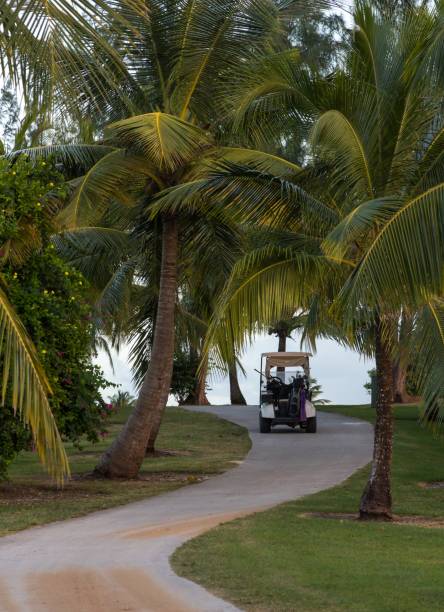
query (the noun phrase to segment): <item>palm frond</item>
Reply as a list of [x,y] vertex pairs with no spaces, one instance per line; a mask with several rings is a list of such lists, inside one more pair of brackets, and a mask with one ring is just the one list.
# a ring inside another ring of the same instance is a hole
[[247,3],[236,0],[216,0],[211,3],[211,7],[203,0],[190,0],[184,4],[183,19],[177,33],[177,45],[180,49],[177,63],[172,75],[177,86],[172,99],[172,109],[184,120],[189,114],[202,117],[208,104],[208,97],[224,81],[224,74],[231,72],[250,56],[264,48],[279,28],[278,12],[274,2],[255,0]]
[[278,156],[258,150],[242,148],[226,147],[219,148],[221,161],[238,165],[250,166],[262,172],[278,175],[282,177],[288,176],[293,178],[304,170],[297,164]]
[[209,328],[206,350],[215,349],[214,358],[219,365],[229,361],[234,347],[236,353],[241,352],[247,342],[252,340],[257,332],[266,330],[286,312],[292,313],[309,306],[314,296],[321,291],[324,286],[338,278],[336,271],[338,264],[327,259],[321,255],[311,254],[289,248],[284,249],[271,245],[247,254],[237,262],[224,290]]
[[[0,54],[2,60],[0,66],[4,77],[20,83],[26,101],[48,101],[62,108],[77,109],[88,95],[92,83],[100,91],[103,99],[111,99],[117,75],[126,74],[126,68],[123,59],[113,47],[112,39],[123,25],[127,25],[126,13],[136,11],[141,15],[146,13],[146,6],[138,0],[119,1],[89,0],[79,3],[73,3],[68,0],[34,1],[28,3],[16,2],[3,3],[1,19]],[[95,62],[93,57],[99,57],[101,61]],[[84,95],[79,97],[79,90]]]
[[116,321],[121,320],[125,321],[128,319],[131,302],[130,298],[135,269],[138,263],[137,257],[123,261],[115,271],[102,291],[96,303],[96,308],[102,316],[109,317]]
[[208,178],[192,181],[163,191],[156,199],[153,209],[154,214],[166,209],[175,212],[179,210],[206,211],[216,216],[229,214],[234,222],[298,231],[303,221],[307,228],[315,226],[318,232],[323,227],[332,227],[338,218],[337,212],[306,191],[296,182],[246,166],[226,162],[208,173]]
[[144,157],[151,163],[153,167],[161,171],[173,172],[199,155],[204,149],[208,148],[210,144],[205,133],[197,127],[174,116],[165,113],[157,112],[129,118],[112,124],[107,128],[106,133],[109,138],[118,142],[122,146]]
[[158,184],[162,184],[161,180],[145,159],[127,153],[120,148],[102,157],[81,179],[69,204],[60,213],[57,220],[62,227],[70,229],[80,225],[95,224],[102,216],[107,208],[113,200],[118,200],[130,206],[136,204],[133,195],[137,198],[141,193],[147,181],[151,180]]
[[347,282],[340,296],[340,303],[352,310],[361,301],[371,304],[377,304],[381,301],[390,304],[415,302],[421,306],[425,295],[441,295],[443,288],[444,236],[444,182],[403,203],[403,204],[381,228]]
[[75,168],[77,171],[81,170],[85,171],[98,162],[100,159],[116,150],[116,148],[99,144],[85,144],[80,143],[76,144],[50,145],[33,147],[15,150],[6,156],[12,160],[21,155],[24,155],[34,160],[51,158],[56,163],[61,164],[64,168],[69,169]]
[[233,118],[233,137],[237,138],[240,134],[255,146],[265,148],[271,144],[279,146],[279,140],[283,135],[288,142],[296,136],[300,140],[304,139],[311,121],[319,114],[319,104],[324,95],[325,83],[307,68],[301,65],[299,52],[292,49],[272,54],[268,53],[240,66],[233,76],[233,89],[231,114]]
[[128,232],[113,228],[101,227],[85,227],[62,232],[53,235],[52,241],[59,256],[82,273],[94,289],[100,292],[107,284],[120,263],[132,255],[137,248]]
[[343,258],[349,249],[357,246],[361,238],[366,241],[370,232],[376,229],[390,220],[393,215],[402,207],[402,200],[393,196],[367,201],[354,208],[345,218],[341,220],[325,238],[323,244],[323,249],[325,253],[333,257]]
[[428,425],[437,433],[441,431],[444,423],[444,382],[442,374],[444,367],[444,302],[442,298],[433,297],[429,299],[425,306],[419,312],[417,323],[409,344],[410,358],[418,385],[424,397],[424,409],[422,419],[423,423]]
[[321,154],[334,160],[335,172],[341,176],[347,176],[347,185],[350,190],[357,190],[369,197],[373,196],[373,183],[372,172],[364,143],[361,136],[354,125],[344,114],[337,110],[330,110],[321,115],[315,124],[311,136],[311,141],[315,151],[321,148]]
[[0,287],[0,350],[2,357],[2,394],[1,403],[10,402],[13,408],[19,413],[25,424],[29,426],[32,432],[40,459],[54,478],[60,483],[69,475],[69,467],[67,457],[56,424],[49,405],[48,398],[52,391],[39,360],[34,346],[13,307],[9,301],[5,292]]

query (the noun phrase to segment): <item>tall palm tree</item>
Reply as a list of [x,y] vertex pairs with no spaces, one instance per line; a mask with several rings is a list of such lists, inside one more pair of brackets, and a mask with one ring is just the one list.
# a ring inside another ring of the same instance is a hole
[[[167,0],[96,2],[90,0],[80,5],[68,3],[55,7],[50,3],[32,3],[21,12],[14,4],[4,14],[0,47],[13,58],[5,64],[7,74],[36,85],[26,94],[29,100],[50,99],[49,109],[65,106],[75,116],[89,114],[97,123],[134,115],[130,120],[114,123],[105,138],[113,146],[85,176],[63,220],[65,227],[93,222],[102,203],[115,199],[125,200],[125,190],[147,196],[203,172],[202,160],[226,135],[226,119],[231,83],[240,65],[246,65],[264,51],[280,45],[285,38],[282,23],[297,2],[218,0],[209,4],[201,0],[190,0],[178,3]],[[174,306],[177,287],[177,260],[179,244],[180,220],[175,213],[161,215],[162,235],[162,264],[150,364],[135,411],[116,442],[101,462],[100,473],[110,476],[134,476],[139,469],[147,436],[163,410],[168,394],[174,343]],[[65,155],[92,155],[93,148],[65,149]]]
[[271,129],[309,126],[311,160],[305,170],[283,176],[240,165],[226,164],[208,180],[182,186],[163,195],[163,209],[217,198],[242,221],[283,228],[293,233],[293,241],[279,246],[270,239],[270,244],[249,254],[236,267],[212,330],[215,338],[222,319],[232,334],[225,342],[241,346],[246,332],[250,334],[274,322],[284,310],[308,309],[307,326],[313,330],[338,329],[343,342],[375,355],[379,390],[378,395],[372,472],[360,503],[361,518],[391,519],[392,510],[390,469],[392,456],[393,423],[392,414],[392,360],[397,354],[391,341],[401,308],[409,307],[422,313],[417,328],[422,334],[409,347],[419,365],[431,410],[441,407],[443,358],[442,311],[444,248],[444,173],[443,152],[444,116],[442,110],[441,7],[406,10],[396,21],[377,10],[369,1],[359,1],[355,11],[356,33],[341,67],[326,79],[316,80],[282,55],[267,60],[269,74],[251,75],[252,90],[238,96],[242,115],[239,125],[245,125],[248,116],[255,140],[263,139]]
[[[91,112],[100,108],[103,117],[118,118],[133,113],[130,119],[117,121],[106,131],[105,140],[110,149],[85,175],[61,220],[65,227],[95,223],[98,214],[113,200],[128,201],[128,195],[148,198],[161,190],[202,175],[207,169],[207,159],[217,155],[245,161],[250,152],[216,151],[215,145],[224,140],[226,131],[224,127],[231,82],[241,63],[245,65],[264,50],[280,44],[281,21],[291,3],[260,0],[254,2],[230,1],[206,2],[202,1],[133,3],[112,2],[110,37],[126,68],[126,73],[117,67],[114,74],[114,88],[110,95],[96,78],[95,66],[88,81],[87,66],[77,81],[83,96],[76,96],[83,111],[86,107]],[[174,329],[179,235],[183,230],[179,215],[171,212],[161,215],[162,235],[162,255],[155,325],[149,366],[135,410],[113,446],[103,458],[98,469],[105,476],[136,476],[143,458],[148,436],[164,409],[170,384],[174,343]],[[60,62],[68,65],[70,80],[75,71],[74,60],[64,52]],[[273,157],[263,155],[264,164],[269,168],[275,163]],[[80,47],[78,64],[85,66],[84,47]],[[104,51],[99,49],[97,55],[102,60]]]

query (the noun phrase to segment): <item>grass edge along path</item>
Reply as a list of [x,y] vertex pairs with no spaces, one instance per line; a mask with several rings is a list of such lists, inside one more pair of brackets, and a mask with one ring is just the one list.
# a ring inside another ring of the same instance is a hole
[[170,407],[166,411],[159,435],[157,447],[169,453],[146,459],[138,480],[104,480],[89,477],[101,454],[113,440],[129,415],[123,413],[114,415],[108,427],[109,435],[95,445],[85,442],[80,450],[71,444],[66,444],[73,477],[61,491],[49,479],[39,463],[35,453],[23,452],[10,466],[9,481],[0,481],[0,537],[26,528],[81,516],[92,512],[130,503],[192,484],[236,466],[238,461],[243,459],[251,447],[251,442],[246,429],[216,416],[174,407]]
[[[186,543],[173,554],[171,560],[174,570],[180,575],[196,582],[243,609],[258,612],[292,611],[303,612],[375,612],[430,612],[441,610],[444,599],[444,529],[394,524],[379,524],[339,519],[312,517],[311,513],[356,513],[360,496],[368,475],[368,465],[338,486],[220,526]],[[393,470],[394,512],[401,516],[415,515],[435,519],[444,515],[444,488],[426,486],[431,483],[444,481],[444,444],[418,425],[416,406],[395,408],[396,426]],[[373,415],[369,407],[335,406],[322,409],[372,421]]]

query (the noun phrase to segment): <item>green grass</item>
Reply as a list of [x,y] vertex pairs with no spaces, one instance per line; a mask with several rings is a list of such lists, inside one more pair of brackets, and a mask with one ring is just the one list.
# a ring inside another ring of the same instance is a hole
[[[257,611],[340,612],[429,612],[443,610],[444,592],[444,530],[407,525],[361,523],[357,521],[308,517],[307,513],[318,512],[356,513],[360,496],[368,475],[367,467],[337,487],[219,527],[185,544],[172,556],[173,566],[179,574],[196,581],[244,609]],[[444,480],[444,443],[419,427],[416,407],[398,407],[395,412],[396,418],[395,452],[393,472],[394,510],[398,515],[418,515],[432,518],[444,516],[444,489],[421,488],[420,483]],[[324,410],[372,420],[373,414],[369,408],[354,406],[335,406]]]
[[112,441],[126,419],[126,414],[115,415],[109,427],[109,437],[96,444],[84,444],[80,450],[71,444],[66,445],[73,477],[62,490],[58,490],[46,476],[34,453],[28,452],[22,453],[10,467],[8,482],[0,482],[0,536],[25,528],[58,520],[66,519],[145,498],[196,482],[209,475],[222,472],[235,465],[234,461],[241,460],[250,448],[250,441],[246,429],[208,414],[193,413],[179,408],[167,408],[156,448],[172,451],[172,455],[145,459],[139,480],[111,481],[87,478],[87,474],[92,471],[102,453]]

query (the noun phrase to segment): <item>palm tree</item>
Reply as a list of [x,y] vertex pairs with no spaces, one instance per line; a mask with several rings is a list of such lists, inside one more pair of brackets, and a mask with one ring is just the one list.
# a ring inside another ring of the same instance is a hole
[[127,391],[118,390],[114,395],[110,397],[110,402],[115,409],[121,411],[128,411],[133,409],[135,404],[135,398]]
[[442,381],[437,373],[443,369],[442,303],[444,250],[443,221],[444,168],[443,153],[444,116],[442,110],[439,14],[427,7],[407,10],[396,21],[377,11],[370,2],[357,2],[355,35],[342,66],[326,79],[316,80],[282,55],[266,62],[275,66],[273,84],[268,84],[272,71],[251,76],[253,91],[239,96],[243,126],[247,115],[251,121],[254,139],[263,140],[270,128],[275,133],[280,123],[288,134],[289,126],[310,124],[310,162],[305,170],[283,176],[240,165],[226,164],[208,180],[181,186],[163,197],[163,207],[193,205],[216,196],[244,222],[282,228],[293,233],[293,239],[280,246],[273,242],[250,253],[237,265],[211,330],[220,347],[224,343],[217,333],[222,320],[232,336],[225,340],[227,352],[232,341],[239,349],[246,336],[273,323],[286,310],[307,309],[307,328],[323,333],[330,328],[339,330],[343,342],[375,355],[379,391],[378,395],[372,472],[360,503],[361,518],[390,519],[392,511],[390,470],[392,455],[393,424],[392,413],[392,362],[396,352],[391,339],[402,307],[420,311],[421,340],[417,336],[408,349],[416,354],[430,406],[442,406]]
[[[114,123],[106,131],[103,155],[81,180],[71,204],[64,212],[60,220],[66,228],[94,223],[113,201],[128,202],[128,197],[141,198],[147,203],[156,192],[202,175],[216,156],[246,162],[250,151],[220,149],[215,145],[224,138],[224,124],[230,80],[240,64],[246,64],[263,49],[270,48],[278,38],[282,13],[277,4],[264,0],[253,4],[236,1],[207,3],[201,2],[152,2],[149,11],[133,10],[124,2],[119,4],[126,9],[120,14],[113,10],[112,16],[115,48],[123,50],[126,73],[119,69],[114,78],[114,90],[110,95],[92,75],[80,101],[90,108],[88,100],[94,99],[94,108],[101,108],[102,116],[119,117],[125,114],[144,113]],[[156,429],[164,409],[170,385],[174,347],[175,312],[178,272],[179,235],[184,231],[179,214],[171,212],[161,215],[162,245],[159,289],[150,361],[134,412],[119,436],[98,467],[101,475],[135,477],[141,464],[150,432]],[[269,168],[276,163],[272,156],[263,155],[262,163]],[[69,75],[73,74],[74,66],[64,52],[61,62],[69,62]],[[94,149],[77,147],[74,154],[91,153]],[[63,153],[72,155],[74,149],[67,147]]]
[[[116,149],[108,152],[86,176],[64,221],[68,227],[79,220],[78,211],[82,208],[82,223],[89,223],[95,216],[96,200],[125,199],[123,185],[146,196],[199,175],[204,154],[227,136],[226,123],[231,88],[239,69],[285,40],[283,22],[299,3],[261,0],[250,3],[237,0],[207,2],[192,0],[179,3],[166,0],[145,2],[118,0],[110,2],[88,0],[84,3],[55,10],[51,4],[36,2],[22,10],[11,6],[2,17],[0,48],[10,59],[2,66],[7,75],[25,82],[26,101],[49,100],[47,113],[57,106],[67,107],[71,114],[95,117],[96,124],[134,114],[130,122],[115,123],[109,135]],[[171,374],[174,321],[174,295],[176,291],[179,220],[175,212],[162,215],[162,264],[150,364],[134,414],[101,464],[100,471],[105,475],[136,475],[142,459],[142,440],[158,421],[166,400]],[[66,154],[82,159],[82,153],[91,157],[94,148],[65,149]],[[239,161],[245,161],[249,154],[238,150],[230,155]],[[269,168],[274,162],[270,156],[266,164]]]

